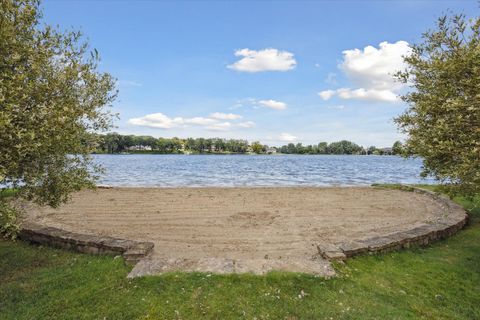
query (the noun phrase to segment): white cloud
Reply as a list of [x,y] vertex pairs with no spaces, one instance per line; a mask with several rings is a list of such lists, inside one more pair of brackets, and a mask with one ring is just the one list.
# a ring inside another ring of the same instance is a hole
[[251,128],[255,126],[255,123],[252,121],[248,121],[246,122],[242,122],[237,124],[238,127],[245,128]]
[[207,126],[206,129],[214,131],[225,131],[229,129],[238,128],[251,128],[255,126],[255,122],[251,121],[236,123],[232,123],[227,121],[228,122],[219,122],[212,125]]
[[367,46],[363,50],[357,49],[347,50],[343,51],[343,62],[338,66],[345,74],[358,88],[343,88],[335,90],[325,90],[318,93],[323,100],[328,100],[334,96],[344,99],[353,99],[370,101],[395,102],[399,100],[397,96],[399,90],[403,89],[403,84],[396,81],[393,76],[396,72],[405,69],[406,65],[404,61],[403,57],[411,54],[412,50],[406,41],[398,41],[395,43],[381,42],[378,49],[372,46]]
[[333,96],[334,96],[336,92],[333,90],[325,90],[318,93],[318,95],[324,100],[328,100]]
[[230,108],[231,110],[244,107],[251,107],[255,109],[257,109],[260,107],[264,107],[273,109],[278,110],[282,110],[287,109],[288,105],[284,102],[278,101],[272,99],[258,100],[254,98],[243,98],[245,99],[238,100],[236,104],[232,107]]
[[404,41],[398,41],[395,43],[381,42],[378,49],[372,46],[366,46],[363,50],[357,49],[343,51],[344,60],[340,67],[345,73],[357,86],[369,89],[381,89],[392,90],[396,88],[400,88],[402,84],[394,80],[393,76],[397,71],[402,70],[406,67],[403,56],[411,54],[412,50],[408,43]]
[[235,51],[235,56],[243,58],[232,64],[227,66],[229,68],[237,71],[255,73],[255,72],[272,71],[286,71],[294,69],[297,63],[294,58],[294,54],[286,51],[281,51],[277,49],[270,48],[257,51],[246,48]]
[[217,120],[209,118],[199,117],[196,117],[192,118],[184,118],[186,119],[181,118],[185,124],[199,125],[201,126],[213,124],[217,122]]
[[168,129],[180,126],[184,124],[184,119],[180,117],[174,118],[170,118],[162,113],[155,113],[153,114],[149,114],[139,118],[133,118],[128,120],[128,123],[133,125],[149,127],[153,128]]
[[258,101],[258,104],[262,105],[261,106],[277,110],[283,110],[287,108],[287,104],[283,102],[277,101],[271,99],[269,100],[262,100]]
[[278,138],[278,140],[285,142],[291,142],[297,140],[297,137],[291,134],[287,133],[281,133]]
[[233,125],[229,122],[220,122],[218,123],[217,123],[210,125],[206,127],[208,130],[219,131],[225,131],[231,128],[232,126]]
[[210,115],[211,118],[221,120],[230,120],[241,119],[242,117],[243,116],[231,113],[225,113],[215,112]]
[[222,131],[235,128],[251,128],[256,124],[251,121],[232,123],[228,121],[222,122],[218,120],[236,120],[241,118],[241,116],[233,114],[228,114],[216,112],[211,114],[210,117],[194,117],[190,118],[176,117],[172,118],[162,113],[149,114],[142,117],[129,119],[128,123],[133,125],[153,128],[168,129],[191,126],[199,126],[209,130]]
[[344,88],[336,90],[337,96],[343,99],[354,99],[370,101],[375,101],[394,102],[398,100],[397,95],[393,92],[389,90],[385,90],[367,89],[361,88],[353,90],[349,88]]
[[348,88],[343,88],[335,90],[328,90],[322,91],[318,93],[323,100],[329,100],[332,96],[337,96],[342,99],[351,100],[351,99],[371,101],[394,102],[398,100],[397,94],[390,90],[365,89],[365,88],[354,89]]

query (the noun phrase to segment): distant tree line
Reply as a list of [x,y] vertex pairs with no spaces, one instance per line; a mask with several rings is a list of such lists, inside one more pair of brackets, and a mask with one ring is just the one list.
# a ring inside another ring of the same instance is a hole
[[343,140],[341,141],[329,143],[325,142],[321,142],[315,145],[307,145],[305,146],[300,143],[295,144],[291,143],[278,148],[278,152],[286,154],[333,154],[338,155],[342,154],[365,155],[400,155],[403,151],[403,147],[401,141],[396,141],[391,148],[379,148],[372,146],[365,148],[347,140]]
[[280,147],[271,147],[264,145],[257,141],[250,143],[246,140],[238,139],[206,138],[189,138],[185,139],[177,138],[156,138],[148,136],[123,135],[116,133],[111,133],[104,135],[96,135],[97,146],[96,153],[143,153],[176,154],[192,153],[197,154],[220,153],[234,153],[238,154],[251,153],[261,154],[270,153],[295,154],[333,154],[338,155],[342,154],[363,155],[397,155],[402,153],[403,147],[400,141],[395,142],[391,148],[378,148],[374,146],[365,148],[355,143],[345,140],[330,143],[322,142],[312,145],[307,145],[290,143]]
[[110,133],[105,135],[97,135],[97,153],[104,153],[140,152],[150,153],[171,154],[194,153],[245,153],[249,152],[249,145],[248,141],[239,139],[203,138],[191,138],[185,139],[175,138],[156,138],[149,136],[121,135],[117,133]]
[[338,142],[334,142],[329,144],[326,142],[321,142],[316,145],[307,145],[305,146],[300,143],[295,144],[291,143],[283,146],[279,149],[281,153],[290,154],[366,154],[364,148],[352,142],[345,140],[343,140]]

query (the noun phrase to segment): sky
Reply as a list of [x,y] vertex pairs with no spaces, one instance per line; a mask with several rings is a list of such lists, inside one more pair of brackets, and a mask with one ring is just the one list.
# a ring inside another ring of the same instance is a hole
[[119,114],[114,131],[124,134],[149,135],[156,137],[204,137],[239,138],[280,146],[291,142],[309,144],[347,139],[366,146],[387,147],[404,138],[392,120],[408,107],[397,97],[409,89],[393,80],[392,73],[405,67],[402,57],[409,54],[411,44],[420,42],[422,33],[434,27],[437,18],[451,11],[472,17],[480,14],[478,1],[266,1],[106,1],[62,1],[46,0],[42,5],[45,23],[83,31],[91,47],[99,51],[101,59],[99,70],[112,74],[116,78],[119,95],[112,109]]

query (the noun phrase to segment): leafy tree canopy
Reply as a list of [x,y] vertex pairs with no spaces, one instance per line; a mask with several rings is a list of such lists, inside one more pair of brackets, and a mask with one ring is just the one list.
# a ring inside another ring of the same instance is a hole
[[41,14],[38,0],[1,0],[0,6],[0,186],[12,186],[19,189],[18,195],[43,205],[57,206],[68,199],[70,192],[94,185],[95,169],[88,156],[93,147],[91,131],[107,130],[111,125],[112,116],[107,107],[116,98],[115,83],[110,74],[98,72],[97,65],[99,59],[97,51],[90,52],[87,43],[82,41],[82,35],[75,31],[65,32],[47,25],[40,24]]
[[409,104],[407,111],[395,120],[403,132],[409,134],[405,146],[407,155],[418,155],[424,158],[424,168],[423,175],[432,175],[444,184],[448,190],[454,193],[474,194],[480,192],[480,18],[467,20],[462,14],[450,17],[441,17],[438,21],[435,29],[427,32],[423,35],[423,42],[413,46],[413,55],[404,58],[409,68],[397,75],[400,80],[411,85],[413,90],[401,98]]

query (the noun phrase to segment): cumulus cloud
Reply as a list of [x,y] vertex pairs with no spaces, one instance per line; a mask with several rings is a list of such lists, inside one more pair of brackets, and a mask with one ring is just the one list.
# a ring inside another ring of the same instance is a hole
[[242,57],[241,59],[232,64],[227,66],[229,68],[237,71],[255,73],[255,72],[272,71],[286,71],[294,69],[297,63],[294,58],[294,54],[287,51],[281,51],[277,49],[271,48],[256,51],[246,48],[235,51],[235,56]]
[[361,88],[353,90],[349,88],[343,88],[337,90],[337,94],[340,98],[345,99],[354,99],[370,101],[376,101],[395,102],[397,99],[397,95],[393,92],[389,90],[385,90],[367,89]]
[[260,107],[264,107],[273,109],[278,110],[282,110],[287,109],[288,105],[284,102],[278,101],[271,99],[260,100],[253,98],[246,98],[244,99],[238,100],[236,104],[232,107],[229,109],[235,109],[245,107],[252,107],[256,109]]
[[167,116],[162,113],[155,113],[153,114],[149,114],[139,118],[133,118],[128,120],[128,123],[133,125],[149,127],[153,128],[168,129],[178,127],[185,123],[183,118],[179,117],[171,118]]
[[281,133],[278,138],[278,140],[286,142],[291,142],[297,140],[297,137],[291,134],[287,133]]
[[265,107],[277,110],[283,110],[287,108],[287,104],[283,102],[277,101],[271,99],[269,100],[262,100],[258,101],[258,104],[264,107]]
[[318,95],[324,100],[328,100],[333,96],[335,95],[336,91],[332,90],[325,90],[318,93]]
[[192,118],[174,118],[177,119],[182,119],[184,124],[200,125],[201,126],[213,124],[217,122],[217,120],[209,118],[199,117],[196,117]]
[[371,101],[394,102],[398,100],[397,95],[403,84],[396,82],[393,76],[397,71],[402,70],[406,67],[403,57],[411,54],[412,50],[408,43],[404,41],[398,41],[394,43],[383,42],[379,44],[379,49],[369,45],[362,50],[358,49],[347,50],[343,51],[343,62],[338,66],[357,88],[343,88],[335,90],[325,90],[318,93],[323,100],[328,100],[334,96],[344,99],[354,99]]
[[412,49],[406,41],[398,41],[395,43],[381,42],[378,49],[372,46],[366,46],[363,50],[357,49],[343,51],[344,60],[340,67],[345,73],[357,86],[370,89],[383,89],[390,90],[401,87],[402,84],[394,80],[393,75],[398,71],[404,69],[406,66],[402,56],[411,55]]
[[252,121],[245,121],[247,122],[242,122],[237,124],[238,127],[245,128],[251,128],[255,126],[255,123]]
[[207,126],[206,129],[214,131],[225,131],[229,129],[236,128],[251,128],[255,126],[255,123],[252,121],[241,122],[237,123],[232,123],[227,121],[225,122],[220,122]]
[[231,128],[232,126],[233,125],[229,122],[220,122],[213,124],[206,127],[206,129],[214,131],[225,131]]
[[349,88],[343,88],[335,90],[330,90],[322,91],[318,93],[323,100],[328,100],[334,96],[338,96],[339,98],[348,100],[351,99],[370,101],[394,102],[398,100],[396,93],[390,90],[364,89],[366,88],[353,89]]
[[231,113],[225,113],[215,112],[210,115],[211,118],[221,120],[233,120],[242,118],[242,116],[240,115],[235,114]]
[[233,114],[228,114],[216,112],[211,114],[209,117],[191,117],[193,118],[176,117],[172,118],[162,113],[149,114],[142,117],[129,119],[127,123],[134,125],[162,129],[168,129],[191,126],[199,126],[209,130],[226,130],[234,128],[250,128],[254,126],[254,122],[250,121],[237,123],[238,122],[220,121],[221,120],[236,120],[242,118],[241,116]]

